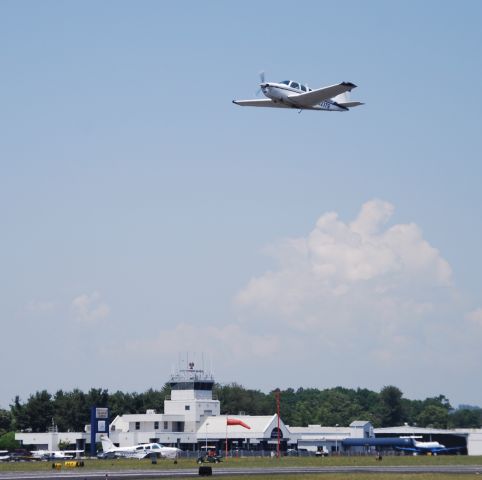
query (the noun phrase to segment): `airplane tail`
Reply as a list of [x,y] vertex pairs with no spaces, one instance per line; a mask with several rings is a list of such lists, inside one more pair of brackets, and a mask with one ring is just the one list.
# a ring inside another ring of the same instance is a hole
[[105,435],[102,435],[100,438],[102,445],[103,451],[106,452],[107,452],[115,448],[115,446],[109,437]]
[[345,92],[340,94],[333,98],[331,99],[339,105],[343,107],[350,108],[358,106],[363,105],[363,103],[355,101],[355,102],[349,100],[349,92]]

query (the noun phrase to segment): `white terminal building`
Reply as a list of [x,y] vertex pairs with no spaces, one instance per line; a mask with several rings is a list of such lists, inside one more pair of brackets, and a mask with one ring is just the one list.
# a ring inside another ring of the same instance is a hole
[[[112,441],[119,446],[130,446],[145,443],[157,442],[165,445],[176,446],[186,451],[196,451],[204,447],[215,447],[223,453],[227,442],[229,450],[276,450],[279,440],[281,450],[295,449],[299,451],[331,453],[344,452],[343,440],[350,438],[372,438],[376,435],[405,433],[414,431],[406,428],[398,432],[396,427],[385,432],[380,429],[374,430],[370,422],[364,421],[356,421],[347,426],[326,427],[319,425],[310,425],[306,427],[287,426],[276,414],[265,416],[252,416],[241,414],[220,415],[220,402],[213,397],[214,377],[202,369],[195,369],[192,361],[185,369],[181,369],[170,377],[171,396],[164,401],[164,413],[161,414],[149,409],[145,414],[122,414],[113,419],[109,428],[109,435]],[[60,442],[73,444],[80,449],[85,449],[86,443],[90,443],[90,424],[83,432],[58,432],[54,427],[43,433],[16,433],[14,437],[24,445],[38,449],[57,450]],[[458,430],[433,431],[433,435],[454,436],[465,439],[468,455],[482,455],[482,430]],[[246,428],[241,425],[228,425],[228,418],[239,420],[250,428]],[[431,435],[426,428],[424,435]]]

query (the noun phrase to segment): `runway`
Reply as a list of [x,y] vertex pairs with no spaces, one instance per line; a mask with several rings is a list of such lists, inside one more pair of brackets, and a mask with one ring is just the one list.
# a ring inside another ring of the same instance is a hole
[[[482,474],[482,465],[466,465],[452,466],[448,465],[432,466],[377,466],[346,466],[312,467],[228,468],[219,466],[213,467],[213,476],[245,476],[268,475],[309,474],[344,473],[385,473],[392,474],[413,473]],[[186,478],[199,476],[198,468],[185,469],[133,470],[114,471],[102,470],[84,470],[80,468],[73,470],[30,472],[8,472],[0,473],[0,480],[43,480],[56,478],[62,480],[88,479],[93,480],[115,480],[172,477]]]

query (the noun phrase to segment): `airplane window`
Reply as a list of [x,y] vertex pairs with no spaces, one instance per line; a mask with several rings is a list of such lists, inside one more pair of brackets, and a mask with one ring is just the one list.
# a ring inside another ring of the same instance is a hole
[[299,84],[295,82],[291,82],[291,88],[299,89]]
[[307,90],[305,85],[302,85],[300,86],[302,91],[306,92]]
[[160,446],[156,444],[154,444],[153,446],[152,444],[152,449],[160,449]]
[[281,84],[289,85],[290,81],[288,80],[284,80],[286,81],[282,81]]

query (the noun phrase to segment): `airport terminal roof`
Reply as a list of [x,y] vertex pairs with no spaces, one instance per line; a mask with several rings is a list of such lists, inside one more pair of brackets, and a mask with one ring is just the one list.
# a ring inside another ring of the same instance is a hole
[[364,427],[371,422],[363,420],[358,420],[360,421],[353,421],[350,425],[350,427],[356,427],[354,428],[360,427]]
[[290,432],[294,434],[320,434],[321,431],[324,435],[339,434],[343,433],[348,435],[350,431],[350,427],[327,427],[319,425],[308,425],[307,427],[293,426],[288,427]]
[[131,422],[141,422],[158,421],[162,420],[164,414],[150,413],[144,413],[140,414],[125,414],[117,416],[112,423],[118,418],[122,420],[122,422],[128,423]]
[[435,428],[424,428],[415,426],[405,425],[403,426],[389,427],[379,428],[375,428],[374,431],[375,435],[385,434],[388,435],[402,435],[411,436],[415,435],[446,434],[457,434],[458,432],[454,430],[441,429]]

